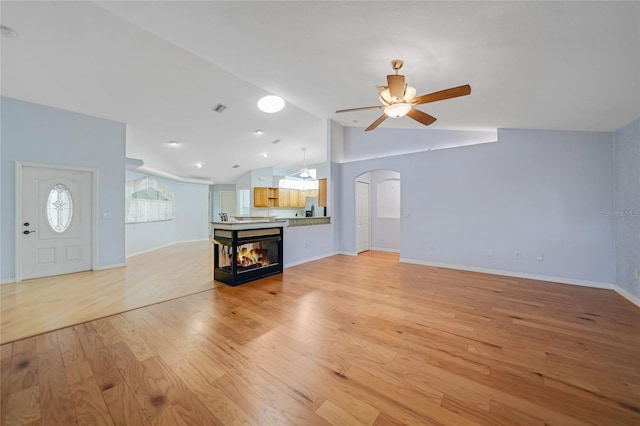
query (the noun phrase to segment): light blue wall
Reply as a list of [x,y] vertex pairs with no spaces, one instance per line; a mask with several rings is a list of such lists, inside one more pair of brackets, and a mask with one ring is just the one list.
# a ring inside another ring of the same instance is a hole
[[[402,200],[401,259],[543,276],[609,285],[614,282],[613,220],[604,214],[613,204],[613,133],[512,130],[499,130],[497,143],[492,143],[345,163],[340,165],[340,252],[355,252],[354,177],[371,170],[386,169],[398,171],[402,177]],[[387,138],[387,134],[371,135],[360,132],[345,133],[345,145],[367,147],[364,138]],[[535,260],[539,252],[543,252],[543,261]],[[521,259],[516,259],[515,252],[521,252]],[[493,256],[487,256],[487,250],[493,250]],[[353,154],[366,156],[366,152]]]
[[616,132],[614,147],[614,206],[612,211],[616,246],[616,284],[633,295],[640,298],[640,280],[634,276],[634,268],[640,269],[640,117],[628,125]]
[[[126,255],[128,256],[181,242],[208,240],[208,207],[209,185],[203,184],[179,182],[165,178],[155,177],[174,193],[176,206],[175,220],[142,223],[126,224]],[[127,170],[126,175],[127,180],[133,180],[147,175]]]
[[[1,206],[0,243],[2,247],[1,272],[3,281],[13,278],[15,274],[15,161],[29,162],[96,169],[98,177],[98,208],[96,220],[97,253],[96,264],[98,268],[125,264],[124,210],[125,144],[126,125],[121,123],[5,97],[1,97],[1,170]],[[111,212],[111,219],[102,219],[102,212]]]

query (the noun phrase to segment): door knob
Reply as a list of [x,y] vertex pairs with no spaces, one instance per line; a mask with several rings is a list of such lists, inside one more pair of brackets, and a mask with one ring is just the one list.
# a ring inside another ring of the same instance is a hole
[[31,233],[35,233],[37,231],[32,231],[27,230],[23,231],[23,234],[27,235]]
[[29,222],[26,222],[22,225],[27,226],[31,225],[30,224]]

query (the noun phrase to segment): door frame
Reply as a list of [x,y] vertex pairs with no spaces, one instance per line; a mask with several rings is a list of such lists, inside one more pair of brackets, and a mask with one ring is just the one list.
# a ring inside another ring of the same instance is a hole
[[[354,211],[355,217],[356,232],[355,251],[356,255],[365,251],[371,251],[371,183],[366,181],[360,180],[356,177],[355,182],[355,189],[356,203]],[[369,245],[368,243],[368,249],[361,251],[360,252],[358,244],[359,240],[358,233],[358,222],[357,224],[358,218],[357,197],[358,191],[357,187],[359,183],[367,184],[368,194],[367,196],[368,200],[368,224],[367,228]]]
[[15,260],[15,283],[22,282],[22,239],[19,231],[22,227],[22,175],[24,167],[34,167],[47,169],[68,170],[86,172],[91,173],[91,187],[90,236],[91,240],[90,244],[91,250],[91,270],[96,270],[96,264],[97,243],[96,234],[97,194],[97,169],[48,164],[28,162],[15,161],[15,226],[14,230],[15,234],[14,252]]

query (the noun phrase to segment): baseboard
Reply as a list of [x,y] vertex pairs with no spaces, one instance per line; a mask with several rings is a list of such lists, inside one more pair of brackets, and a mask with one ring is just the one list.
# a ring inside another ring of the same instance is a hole
[[396,253],[400,253],[400,250],[398,249],[394,249],[378,247],[371,247],[370,250],[374,251],[378,251]]
[[0,285],[4,284],[8,284],[15,283],[15,277],[11,277],[7,278],[4,278],[0,281]]
[[174,244],[194,243],[199,242],[208,242],[209,240],[208,236],[207,238],[191,240],[186,240],[178,241],[175,243]]
[[620,287],[616,285],[613,285],[613,290],[632,303],[639,307],[640,307],[640,297],[638,297],[632,294],[625,289]]
[[144,250],[126,255],[126,258],[128,258],[147,253],[172,246],[177,244],[181,244],[201,242],[208,242],[209,238],[208,237],[203,239],[189,240],[178,241],[155,247]]
[[356,256],[359,254],[356,252],[351,252],[340,251],[333,253],[335,254],[351,256]]
[[313,261],[319,260],[324,258],[333,256],[339,253],[335,252],[331,252],[333,253],[330,253],[313,257],[289,263],[284,265],[284,269],[291,267],[306,263]]
[[96,270],[103,270],[116,268],[125,267],[126,265],[126,263],[120,263],[116,264],[106,265],[97,266],[93,269]]
[[127,260],[128,258],[136,256],[154,251],[164,248],[170,247],[177,244],[177,242],[174,242],[160,246],[155,247],[144,250],[126,255]]
[[611,290],[615,287],[612,283],[607,283],[583,280],[572,279],[568,278],[542,275],[522,273],[517,272],[486,268],[474,267],[461,265],[432,262],[413,259],[400,258],[400,262],[452,269],[490,274],[505,276],[528,279],[574,285]]

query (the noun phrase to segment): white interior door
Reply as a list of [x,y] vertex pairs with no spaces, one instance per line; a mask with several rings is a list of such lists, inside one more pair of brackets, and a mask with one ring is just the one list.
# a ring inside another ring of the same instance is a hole
[[18,247],[16,253],[18,270],[22,273],[16,278],[25,279],[64,274],[88,270],[92,269],[92,224],[94,215],[93,208],[93,174],[89,171],[40,167],[23,165],[19,167],[21,171],[21,191],[17,195],[19,205],[17,229]]
[[366,182],[356,181],[356,248],[357,254],[370,249],[370,190],[369,183]]

